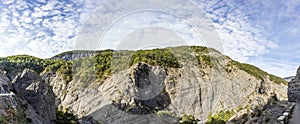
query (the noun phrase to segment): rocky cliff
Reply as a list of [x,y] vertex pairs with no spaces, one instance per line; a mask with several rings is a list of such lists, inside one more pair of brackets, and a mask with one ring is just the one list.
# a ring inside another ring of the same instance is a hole
[[100,53],[100,51],[96,52],[98,51],[81,51],[77,50],[79,51],[71,51],[56,55],[50,59],[57,60],[66,60],[64,61],[74,60],[82,58],[85,58],[96,55],[98,53]]
[[[250,113],[260,110],[265,110],[264,106],[274,102],[287,99],[287,86],[283,80],[268,74],[253,66],[236,62],[214,50],[208,51],[208,48],[194,47],[191,49],[174,51],[174,49],[168,49],[171,53],[165,50],[150,50],[131,52],[115,53],[111,51],[106,52],[100,52],[95,55],[96,59],[86,59],[70,60],[71,66],[65,61],[59,61],[51,62],[40,75],[31,70],[26,69],[15,77],[11,85],[9,80],[5,78],[1,79],[6,82],[4,86],[8,93],[11,90],[15,92],[17,97],[28,103],[31,112],[38,116],[25,116],[31,120],[35,117],[34,124],[39,120],[46,123],[57,122],[57,123],[62,121],[52,121],[60,119],[54,111],[58,110],[75,115],[78,118],[72,122],[76,123],[167,123],[179,123],[185,121],[187,116],[189,121],[193,120],[203,122],[213,123],[217,120],[221,122],[240,122],[236,120],[249,114],[248,118],[245,122],[252,123],[261,121],[268,122],[272,121],[265,121],[269,115],[264,115],[265,117],[250,116]],[[126,67],[120,63],[128,63]],[[128,54],[133,57],[127,58]]]
[[0,122],[3,123],[27,123],[42,124],[46,124],[53,123],[50,121],[55,120],[55,108],[54,104],[52,104],[54,96],[53,92],[51,92],[51,88],[47,84],[43,83],[38,80],[39,75],[31,70],[26,69],[21,73],[12,81],[6,76],[6,72],[0,69],[0,82],[1,86],[0,107],[0,113],[1,117]]
[[300,66],[297,71],[297,73],[295,77],[288,83],[288,100],[291,102],[299,102],[300,98]]
[[43,81],[37,73],[32,70],[26,69],[23,72],[18,74],[12,82],[14,89],[15,93],[21,98],[22,98],[28,102],[36,111],[40,116],[47,120],[55,120],[55,114],[56,110],[55,101],[55,97],[51,87]]

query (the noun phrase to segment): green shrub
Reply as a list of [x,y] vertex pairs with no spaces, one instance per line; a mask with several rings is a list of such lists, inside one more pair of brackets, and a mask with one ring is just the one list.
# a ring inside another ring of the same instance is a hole
[[209,51],[207,47],[199,46],[190,46],[191,49],[196,53],[207,53],[205,54],[209,53]]
[[218,113],[214,115],[210,114],[212,113],[209,114],[208,119],[206,123],[209,124],[224,124],[235,114],[234,110],[228,110],[226,111],[221,111]]
[[8,124],[9,122],[9,117],[1,115],[0,118],[0,123],[3,124]]
[[70,82],[73,78],[72,74],[73,62],[74,61],[70,61],[56,60],[52,60],[51,64],[46,67],[43,73],[48,72],[57,72],[61,74],[63,78],[66,82]]
[[192,115],[187,115],[185,114],[179,121],[180,124],[197,124],[197,122],[194,116]]
[[211,60],[211,59],[210,55],[201,55],[201,61],[205,63],[206,65],[211,66],[212,65]]
[[69,113],[65,111],[63,111],[57,110],[56,113],[56,120],[54,120],[55,124],[79,124],[77,117],[71,113]]
[[159,110],[161,111],[157,111],[156,113],[159,117],[163,117],[165,115],[170,116],[174,116],[174,112],[169,110]]
[[131,60],[130,65],[132,65],[138,62],[145,62],[152,65],[157,65],[163,67],[168,67],[179,68],[180,66],[180,64],[174,55],[174,54],[170,53],[172,52],[166,49],[155,49],[153,50],[139,50],[134,53]]

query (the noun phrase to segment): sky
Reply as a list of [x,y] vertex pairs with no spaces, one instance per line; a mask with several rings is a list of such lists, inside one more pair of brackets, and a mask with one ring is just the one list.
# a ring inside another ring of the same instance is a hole
[[[214,47],[233,59],[238,61],[252,64],[272,74],[282,77],[292,76],[296,74],[296,70],[300,64],[300,35],[300,0],[225,0],[193,0],[189,1],[175,0],[165,0],[163,3],[158,0],[114,0],[114,2],[105,0],[2,0],[0,4],[0,58],[11,55],[26,54],[42,58],[49,58],[59,53],[71,50],[88,48],[95,49],[116,48],[123,49],[127,49],[131,47],[142,49],[154,47],[162,47],[174,44],[183,45],[187,44]],[[143,46],[137,47],[141,41],[139,39],[148,39]],[[156,42],[162,40],[166,42]],[[187,42],[179,42],[183,40]]]

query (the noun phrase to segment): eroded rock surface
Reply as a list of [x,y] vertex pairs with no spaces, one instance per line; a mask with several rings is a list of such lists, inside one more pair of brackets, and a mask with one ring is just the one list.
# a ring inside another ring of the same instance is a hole
[[[157,66],[152,66],[145,63],[137,63],[128,69],[114,74],[104,80],[100,81],[90,82],[86,85],[73,81],[65,83],[58,73],[54,75],[46,81],[54,88],[54,92],[60,99],[60,105],[81,118],[87,118],[91,117],[90,120],[109,123],[127,122],[130,123],[134,122],[137,123],[147,121],[142,121],[136,117],[142,116],[142,118],[153,118],[158,119],[157,122],[164,120],[155,114],[159,111],[172,111],[177,116],[182,116],[185,114],[193,115],[200,120],[205,120],[210,113],[217,113],[222,110],[235,110],[236,108],[249,109],[245,106],[250,106],[250,109],[255,109],[256,106],[262,106],[266,104],[273,95],[280,100],[286,99],[286,90],[287,86],[283,84],[277,84],[271,82],[267,76],[262,80],[256,78],[241,70],[235,68],[229,73],[219,68],[204,68],[200,69],[196,65],[190,64],[181,68],[164,68]],[[237,117],[248,111],[237,111],[235,116]],[[174,123],[174,118],[164,123]]]
[[43,81],[39,75],[35,72],[31,70],[27,69],[25,69],[22,73],[18,74],[12,82],[15,91],[17,95],[18,96],[25,99],[33,108],[36,112],[39,115],[46,120],[50,121],[55,120],[55,114],[56,110],[55,101],[55,96],[53,92],[51,87]]
[[288,100],[291,102],[300,102],[300,66],[297,71],[297,73],[295,77],[295,78],[292,79],[288,84]]

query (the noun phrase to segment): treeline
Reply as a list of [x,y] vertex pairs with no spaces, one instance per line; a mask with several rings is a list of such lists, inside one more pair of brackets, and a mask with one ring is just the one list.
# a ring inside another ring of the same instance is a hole
[[1,68],[7,72],[9,74],[14,74],[18,72],[20,72],[26,68],[28,68],[34,70],[38,73],[41,73],[47,66],[51,64],[51,61],[50,61],[35,57],[26,55],[19,55],[15,56],[9,56],[4,58],[0,58],[0,68]]

